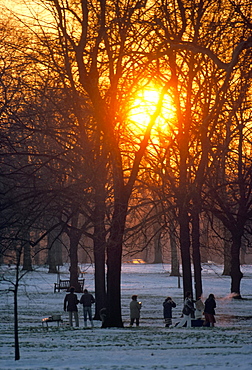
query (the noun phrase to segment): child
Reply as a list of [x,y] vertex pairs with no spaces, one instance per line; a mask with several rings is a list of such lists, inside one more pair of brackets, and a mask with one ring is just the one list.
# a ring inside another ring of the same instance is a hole
[[176,307],[176,303],[174,302],[173,301],[171,297],[167,297],[163,303],[163,312],[165,323],[165,327],[169,327],[172,323],[172,308],[174,308]]

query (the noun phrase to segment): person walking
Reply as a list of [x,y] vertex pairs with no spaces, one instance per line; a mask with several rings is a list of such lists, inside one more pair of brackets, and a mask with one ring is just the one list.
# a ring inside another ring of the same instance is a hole
[[132,295],[132,301],[130,303],[130,327],[132,327],[134,323],[135,319],[136,320],[136,324],[137,328],[139,326],[140,312],[142,304],[140,304],[142,303],[137,301],[137,295]]
[[75,289],[74,287],[70,287],[70,293],[65,296],[64,301],[64,311],[67,311],[69,315],[69,323],[72,328],[73,324],[73,317],[74,315],[75,323],[76,327],[79,327],[79,323],[78,310],[77,305],[79,302],[77,295],[74,293]]
[[92,304],[95,303],[95,300],[92,294],[87,291],[89,290],[85,289],[84,288],[84,293],[81,298],[79,303],[83,305],[84,325],[85,329],[87,326],[87,315],[88,317],[92,328],[94,327],[93,323],[92,314]]
[[178,323],[177,327],[183,327],[186,323],[186,327],[189,328],[191,327],[191,323],[192,313],[193,315],[195,310],[194,308],[192,298],[192,296],[190,292],[187,292],[185,298],[184,305],[182,313],[183,313],[183,317],[181,321]]
[[174,308],[176,307],[176,303],[173,301],[171,297],[167,297],[163,303],[163,312],[165,323],[165,327],[169,327],[172,323],[172,308]]
[[209,294],[209,296],[205,302],[205,306],[204,311],[205,319],[204,326],[207,326],[214,327],[215,321],[216,323],[215,317],[215,313],[216,303],[214,294]]

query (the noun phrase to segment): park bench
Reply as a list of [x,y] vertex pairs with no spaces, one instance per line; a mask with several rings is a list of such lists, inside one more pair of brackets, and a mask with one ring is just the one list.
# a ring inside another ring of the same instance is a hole
[[63,323],[63,321],[61,317],[61,315],[53,315],[42,319],[42,323],[43,329],[45,324],[46,324],[46,328],[48,329],[48,323],[53,322],[57,322],[57,326],[59,327],[59,323]]
[[[54,294],[56,291],[60,292],[60,290],[65,290],[69,291],[70,287],[70,280],[61,280],[60,278],[59,282],[55,283],[54,284]],[[80,286],[81,290],[81,292],[83,292],[85,279],[78,279],[78,282]]]

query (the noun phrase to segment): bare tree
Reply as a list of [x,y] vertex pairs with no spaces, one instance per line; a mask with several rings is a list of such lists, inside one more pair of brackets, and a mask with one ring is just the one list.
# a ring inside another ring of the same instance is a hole
[[247,101],[244,106],[240,107],[233,118],[229,128],[232,132],[226,153],[225,160],[225,180],[217,174],[222,173],[220,162],[223,154],[219,153],[220,157],[215,159],[215,164],[213,163],[215,169],[214,182],[212,177],[209,183],[209,194],[211,197],[208,202],[209,209],[216,217],[220,219],[226,229],[228,230],[232,240],[229,252],[231,258],[230,262],[231,292],[235,298],[241,298],[240,283],[243,275],[240,269],[240,253],[247,224],[250,222],[252,214],[251,203],[251,168],[250,151],[248,141],[250,142],[251,133],[250,122],[251,118],[248,112]]
[[[133,153],[130,165],[131,169],[125,179],[123,153],[118,135],[120,124],[125,128],[125,104],[131,97],[136,85],[136,78],[139,79],[147,71],[146,66],[151,72],[151,64],[144,55],[140,61],[140,56],[136,56],[136,51],[146,49],[147,42],[142,46],[142,39],[144,34],[150,38],[150,30],[148,24],[142,24],[141,18],[145,17],[145,11],[144,5],[136,1],[123,5],[118,2],[95,1],[92,3],[85,1],[79,3],[53,0],[55,1],[41,1],[40,4],[50,11],[54,21],[55,28],[53,32],[41,20],[39,23],[44,36],[43,48],[48,47],[48,55],[52,57],[55,53],[51,46],[57,45],[59,53],[56,66],[56,58],[51,58],[50,63],[54,69],[63,71],[73,95],[72,106],[75,113],[81,134],[86,146],[90,148],[85,123],[78,113],[82,99],[88,99],[93,111],[92,130],[102,135],[102,143],[107,149],[113,174],[113,212],[106,244],[107,256],[107,284],[108,326],[122,326],[120,295],[120,279],[122,248],[122,243],[129,200],[138,171],[140,162],[148,142],[150,131],[160,108],[159,104],[141,141],[133,146]],[[42,55],[36,57],[42,64],[47,64]],[[142,30],[139,38],[132,35],[140,35],[140,27]]]
[[[163,41],[153,58],[158,58],[161,67],[167,70],[168,75],[172,82],[171,87],[177,112],[177,121],[175,126],[172,122],[171,129],[172,133],[169,138],[173,144],[168,144],[173,152],[172,156],[177,163],[170,170],[170,174],[167,179],[174,192],[180,228],[180,243],[183,272],[183,280],[184,292],[192,290],[191,257],[191,247],[193,256],[196,295],[200,296],[202,292],[201,275],[200,250],[199,215],[202,209],[202,191],[205,180],[206,171],[213,148],[216,133],[218,129],[218,123],[226,109],[226,96],[234,90],[231,84],[238,81],[236,77],[241,65],[241,60],[245,61],[247,49],[252,46],[249,29],[244,34],[244,29],[239,22],[241,18],[236,12],[232,5],[213,1],[202,1],[196,2],[179,0],[171,4],[164,0],[156,15],[156,33]],[[229,28],[229,21],[234,17],[237,21],[235,30]],[[190,222],[192,226],[192,234],[190,234]],[[226,62],[228,54],[230,60]]]

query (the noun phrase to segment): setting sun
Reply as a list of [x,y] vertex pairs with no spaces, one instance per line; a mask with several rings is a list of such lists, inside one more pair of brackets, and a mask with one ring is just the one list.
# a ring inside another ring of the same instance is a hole
[[[153,85],[148,85],[150,86],[146,86],[137,92],[134,100],[130,107],[128,116],[131,124],[133,124],[138,131],[144,131],[148,125],[152,116],[155,112],[157,108],[161,94],[161,88],[158,88]],[[162,130],[167,130],[167,127],[170,121],[174,120],[175,112],[172,101],[171,97],[165,94],[162,100],[162,105],[160,113],[155,123],[155,129]]]

